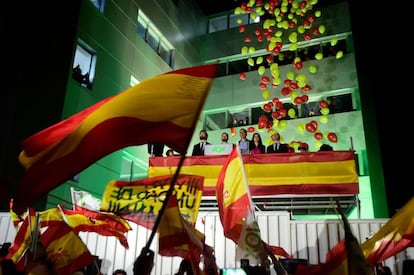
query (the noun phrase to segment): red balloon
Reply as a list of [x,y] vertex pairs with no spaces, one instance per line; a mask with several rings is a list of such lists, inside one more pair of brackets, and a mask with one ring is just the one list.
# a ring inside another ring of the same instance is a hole
[[318,122],[315,120],[313,120],[309,122],[314,126],[315,130],[316,129],[318,128]]
[[268,120],[266,115],[260,115],[259,118],[259,122],[262,121],[267,121]]
[[323,138],[323,134],[320,132],[315,132],[314,134],[314,138],[318,140],[321,140]]
[[247,43],[252,41],[252,37],[249,35],[247,35],[244,40],[246,43],[247,41]]
[[260,129],[262,129],[266,127],[267,125],[267,121],[262,121],[264,120],[260,121],[259,120],[258,127]]
[[331,142],[336,143],[338,140],[337,135],[335,133],[331,132],[329,132],[327,136],[328,140]]
[[308,102],[309,98],[309,96],[305,94],[306,95],[302,95],[301,97],[303,102],[304,103]]
[[312,89],[310,85],[308,84],[305,85],[305,86],[300,89],[304,92],[307,92],[311,90]]
[[319,102],[319,106],[322,108],[325,108],[329,106],[328,102],[324,100],[322,100]]
[[253,126],[249,126],[251,127],[248,127],[247,131],[250,133],[252,133],[256,130],[255,129]]
[[246,78],[246,74],[244,73],[240,73],[240,78],[241,80],[245,80]]
[[241,33],[245,32],[246,28],[246,26],[245,25],[241,25],[240,27],[239,25],[239,32]]
[[287,116],[288,112],[286,109],[282,108],[279,110],[279,112],[281,117],[286,117]]
[[317,129],[313,124],[309,122],[310,123],[306,123],[305,127],[308,132],[312,132],[312,133],[316,131]]
[[272,117],[273,119],[277,119],[281,118],[280,113],[279,111],[276,111],[272,113]]
[[286,87],[285,87],[281,89],[281,94],[284,96],[286,96],[290,94],[291,90],[290,88]]

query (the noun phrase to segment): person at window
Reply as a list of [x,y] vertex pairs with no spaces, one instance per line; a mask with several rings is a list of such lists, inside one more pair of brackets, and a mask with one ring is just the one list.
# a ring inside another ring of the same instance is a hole
[[249,150],[250,154],[261,154],[266,153],[266,149],[264,143],[263,145],[262,139],[259,133],[254,133],[252,137],[252,139],[249,143]]
[[266,153],[285,153],[289,152],[289,148],[287,144],[281,143],[280,139],[281,139],[280,135],[278,132],[274,132],[271,136],[271,138],[273,142],[274,143],[266,147]]
[[298,146],[298,151],[301,152],[308,152],[308,144],[306,143],[301,143],[299,147]]
[[125,270],[121,269],[118,269],[114,271],[113,274],[114,275],[127,275],[127,272]]
[[208,139],[208,135],[207,131],[203,129],[204,130],[200,130],[199,135],[200,142],[194,145],[193,147],[192,156],[203,156],[204,154],[205,146],[211,144],[207,141]]
[[168,157],[171,156],[175,156],[174,151],[172,149],[168,149],[166,152],[166,156]]
[[223,132],[221,135],[221,144],[229,144],[228,140],[229,138],[229,136],[227,132]]
[[248,154],[249,152],[249,147],[250,141],[247,137],[247,130],[243,128],[241,128],[239,132],[240,138],[240,139],[238,142],[241,154]]
[[164,144],[160,143],[148,143],[148,154],[152,157],[154,157],[163,156],[164,146]]
[[327,144],[322,144],[320,148],[319,147],[319,151],[333,151],[333,147],[331,145]]

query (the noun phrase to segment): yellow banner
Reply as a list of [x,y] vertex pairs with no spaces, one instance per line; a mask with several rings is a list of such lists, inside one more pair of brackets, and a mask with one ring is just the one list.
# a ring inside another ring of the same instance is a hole
[[[101,210],[115,213],[121,216],[125,219],[136,223],[149,229],[153,228],[154,223],[165,200],[166,194],[170,186],[173,175],[166,175],[134,181],[112,181],[107,184],[101,203]],[[195,224],[202,197],[204,178],[203,176],[180,174],[174,184],[174,191],[176,195],[180,212],[185,220],[191,224]]]

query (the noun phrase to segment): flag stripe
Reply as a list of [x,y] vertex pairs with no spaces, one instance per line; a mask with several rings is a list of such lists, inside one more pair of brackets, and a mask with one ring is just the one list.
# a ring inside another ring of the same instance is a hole
[[[253,196],[262,196],[278,194],[359,194],[358,178],[353,151],[335,151],[333,152],[318,152],[306,154],[306,158],[299,154],[270,154],[262,155],[242,156],[250,190]],[[217,182],[221,169],[227,157],[226,155],[218,155],[220,156],[187,157],[183,165],[180,169],[181,173],[201,175],[205,177],[203,196],[214,196]],[[171,157],[167,159],[161,158],[150,158],[149,163],[148,176],[152,177],[174,173],[177,167],[179,158]]]

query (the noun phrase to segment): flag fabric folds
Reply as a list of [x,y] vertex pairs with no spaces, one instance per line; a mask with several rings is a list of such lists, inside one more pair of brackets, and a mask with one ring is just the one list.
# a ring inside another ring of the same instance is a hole
[[175,194],[170,197],[166,210],[161,218],[158,230],[159,236],[159,254],[163,256],[178,256],[187,260],[192,264],[193,274],[201,274],[199,266],[201,255],[203,249],[205,238],[204,234],[203,234],[190,225],[182,216],[178,207],[178,203]]
[[177,152],[185,154],[192,137],[195,125],[207,96],[217,69],[218,63],[173,71],[145,80],[136,85],[98,103],[58,123],[31,136],[22,142],[19,160],[26,170],[15,197],[15,212],[20,214],[39,197],[46,194],[51,190],[77,174],[101,158],[110,153],[128,146],[134,146],[152,142],[162,143]]
[[[146,228],[152,230],[155,222],[165,200],[167,190],[170,188],[173,175],[160,176],[133,181],[112,181],[107,184],[101,203],[101,210],[114,213],[128,220]],[[192,225],[196,223],[198,212],[201,202],[203,190],[203,183],[204,177],[195,175],[179,174],[174,184],[174,191],[178,201],[180,212],[184,219]]]
[[246,184],[243,172],[243,164],[240,156],[239,155],[238,147],[235,146],[225,162],[220,173],[217,182],[216,191],[217,203],[218,201],[219,216],[223,227],[224,235],[236,243],[238,243],[243,224],[243,220],[246,216],[251,204],[251,201]]
[[86,245],[72,229],[72,228],[62,221],[63,222],[54,223],[49,226],[44,233],[40,236],[40,240],[46,250],[48,257],[54,265],[59,275],[70,275],[74,272],[93,263],[93,258]]
[[253,203],[251,197],[243,165],[241,154],[238,146],[234,146],[232,151],[225,162],[218,178],[216,195],[218,204],[220,218],[223,228],[225,236],[235,242],[238,246],[237,255],[239,259],[243,258],[260,264],[263,259],[268,257],[265,250],[264,245],[261,239],[260,232],[254,213]]
[[28,213],[19,228],[17,232],[14,240],[12,244],[9,249],[8,254],[5,258],[12,260],[16,265],[24,255],[33,239],[33,235],[39,233],[34,231],[37,226],[37,218],[35,210],[29,207]]
[[102,213],[80,208],[76,210],[69,210],[56,207],[39,213],[41,227],[49,226],[64,221],[72,228],[75,233],[84,232],[95,232],[100,235],[107,236],[115,236],[125,248],[129,247],[127,239],[125,235],[128,231],[132,229],[127,221],[117,215],[109,213]]
[[372,236],[360,245],[362,250],[369,263],[372,265],[379,263],[409,247],[414,247],[414,196],[383,226]]

